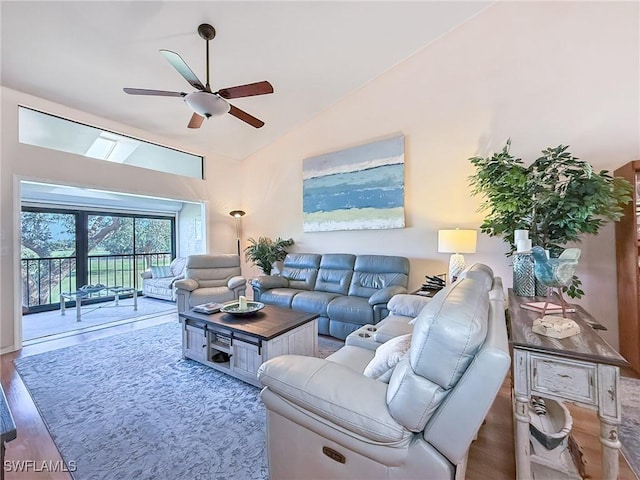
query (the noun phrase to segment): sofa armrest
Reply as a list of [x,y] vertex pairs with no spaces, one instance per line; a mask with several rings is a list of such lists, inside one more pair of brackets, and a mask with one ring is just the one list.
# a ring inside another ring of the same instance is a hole
[[142,279],[150,279],[152,278],[152,274],[151,270],[144,270],[140,275]]
[[418,295],[403,294],[399,294],[393,296],[388,303],[387,307],[392,314],[415,318],[428,303],[430,302],[432,298]]
[[288,287],[289,284],[288,279],[280,276],[260,276],[256,278],[252,279],[251,283],[253,287],[257,288],[262,291],[264,291],[275,288],[281,288]]
[[273,358],[260,366],[258,373],[259,381],[271,391],[286,400],[296,408],[308,411],[326,421],[376,442],[381,442],[389,444],[403,443],[411,436],[411,432],[395,421],[389,412],[386,401],[387,385],[383,383],[363,375],[343,365],[319,358],[294,355],[284,355]]
[[174,285],[177,289],[189,291],[193,291],[199,287],[199,283],[196,280],[192,279],[183,279],[176,281]]
[[180,280],[184,279],[184,274],[180,274],[172,278],[171,282],[171,286],[175,286],[175,283]]
[[227,284],[228,288],[232,290],[238,287],[246,285],[246,280],[244,277],[240,276],[234,276],[229,279]]
[[395,286],[389,286],[377,291],[369,298],[368,303],[371,305],[384,304],[388,302],[394,295],[406,293],[407,291],[405,287],[399,286],[393,285]]

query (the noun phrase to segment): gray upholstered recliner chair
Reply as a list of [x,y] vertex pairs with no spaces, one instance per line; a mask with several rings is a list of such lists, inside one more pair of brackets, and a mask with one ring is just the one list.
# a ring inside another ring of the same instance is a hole
[[481,272],[461,280],[441,291],[420,312],[416,318],[408,351],[390,373],[389,384],[364,374],[377,352],[365,346],[347,345],[326,359],[289,355],[280,356],[266,362],[260,368],[258,375],[264,387],[261,396],[267,410],[267,440],[270,480],[303,478],[326,479],[463,479],[469,447],[503,383],[510,365],[502,286],[499,278],[481,279]]
[[190,309],[197,305],[212,302],[222,303],[236,299],[245,294],[246,288],[246,279],[241,276],[240,259],[239,255],[230,254],[226,255],[194,255],[187,257],[184,274],[185,278],[175,282],[177,301],[177,309],[179,313]]

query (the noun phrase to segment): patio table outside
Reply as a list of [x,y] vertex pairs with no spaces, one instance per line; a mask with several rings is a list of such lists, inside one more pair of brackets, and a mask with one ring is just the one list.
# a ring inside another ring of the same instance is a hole
[[119,303],[120,295],[131,293],[133,294],[133,303],[134,311],[137,311],[137,289],[133,287],[114,286],[110,287],[103,285],[91,285],[82,287],[75,291],[65,292],[60,292],[60,302],[61,316],[66,315],[66,301],[76,301],[76,321],[81,322],[82,306],[82,301],[88,298],[93,294],[101,292],[105,290],[114,294],[115,298],[114,307],[120,306]]

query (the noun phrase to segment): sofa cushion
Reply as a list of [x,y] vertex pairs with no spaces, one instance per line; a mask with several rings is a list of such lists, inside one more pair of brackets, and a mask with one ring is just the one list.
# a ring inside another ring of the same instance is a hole
[[189,300],[189,306],[192,307],[213,301],[221,303],[234,300],[235,296],[233,291],[228,289],[225,285],[225,287],[213,287],[199,288],[190,293]]
[[148,279],[145,281],[145,285],[161,289],[171,289],[173,286],[175,280],[174,277],[168,276],[170,277],[165,277]]
[[230,277],[241,275],[240,264],[240,257],[237,255],[229,254],[227,255],[192,255],[188,257],[186,263],[185,278],[196,280],[200,288],[219,287],[227,287],[227,282]]
[[305,291],[291,288],[275,288],[266,291],[261,294],[260,299],[261,302],[269,304],[286,308],[290,308],[291,307],[294,296],[300,293]]
[[175,277],[183,275],[186,264],[186,260],[188,260],[184,257],[177,257],[171,262],[170,266],[171,270],[171,275]]
[[365,349],[355,346],[346,345],[326,358],[329,361],[343,365],[359,373],[362,373],[366,367],[372,360],[375,354],[374,350]]
[[419,374],[446,389],[453,387],[468,365],[486,337],[489,306],[488,291],[483,281],[472,278],[466,278],[456,282],[446,294],[434,297],[416,319],[414,327],[414,343],[410,354],[412,368]]
[[458,281],[465,278],[474,278],[483,282],[488,290],[490,289],[494,278],[494,274],[492,269],[488,266],[484,264],[476,263],[466,268],[458,277]]
[[363,372],[363,375],[376,379],[388,384],[392,371],[409,350],[411,343],[412,334],[406,334],[393,338],[379,346],[375,351],[375,356],[369,363]]
[[171,277],[176,276],[172,274],[171,267],[169,266],[151,266],[150,269],[152,274],[152,278],[156,279],[158,278]]
[[320,291],[301,291],[295,295],[291,303],[291,307],[296,310],[309,313],[316,313],[322,316],[327,316],[327,308],[329,303],[334,299],[339,296],[339,294]]
[[347,254],[326,254],[322,256],[314,290],[345,295],[347,295],[353,272],[355,261],[355,255]]
[[410,333],[413,331],[413,327],[410,322],[411,317],[396,315],[392,313],[381,321],[380,323],[376,324],[376,330],[373,335],[374,340],[380,343],[384,343],[396,337]]
[[335,321],[363,325],[373,323],[373,311],[366,298],[355,296],[342,296],[334,299],[330,302],[327,308],[327,313],[331,321]]
[[475,278],[466,278],[456,282],[450,287],[439,292],[421,312],[415,323],[409,357],[400,361],[393,372],[389,384],[387,399],[389,409],[393,417],[411,431],[421,431],[445,397],[457,383],[486,337],[488,328],[489,304],[488,290],[482,280]]
[[282,268],[279,275],[289,280],[289,287],[300,290],[313,290],[316,280],[321,258],[320,254],[297,254],[289,253],[285,258]]
[[387,391],[387,402],[390,413],[395,420],[409,430],[415,432],[421,432],[429,420],[449,392],[437,384],[415,373],[412,369],[409,358],[404,357],[396,366],[392,373]]
[[358,255],[355,260],[354,271],[348,293],[348,295],[368,298],[380,289],[394,285],[401,286],[406,288],[408,283],[409,263],[408,259],[404,257],[376,255]]
[[[261,365],[258,372],[259,381],[267,388],[262,392],[272,392],[279,395],[306,416],[317,416],[337,425],[340,430],[358,439],[364,439],[373,445],[384,445],[402,452],[414,438],[410,433],[393,419],[385,406],[384,393],[386,385],[368,378],[346,366],[335,362],[312,357],[282,355],[271,359]],[[348,385],[348,388],[331,388],[331,385]],[[323,478],[336,478],[340,475],[328,475]],[[339,472],[344,474],[344,469]]]
[[144,284],[144,295],[168,300],[173,300],[172,295],[173,295],[173,291],[171,287],[161,286],[156,285],[152,284]]

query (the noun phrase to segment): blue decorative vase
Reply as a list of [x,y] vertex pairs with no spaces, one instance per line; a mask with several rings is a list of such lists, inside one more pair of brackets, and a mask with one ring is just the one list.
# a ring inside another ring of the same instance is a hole
[[534,264],[533,257],[528,253],[517,253],[513,255],[513,283],[514,293],[517,295],[530,297],[536,295],[536,281],[534,271]]

